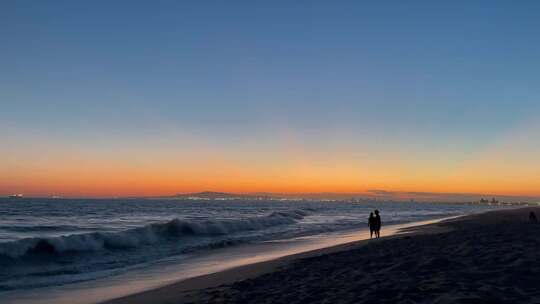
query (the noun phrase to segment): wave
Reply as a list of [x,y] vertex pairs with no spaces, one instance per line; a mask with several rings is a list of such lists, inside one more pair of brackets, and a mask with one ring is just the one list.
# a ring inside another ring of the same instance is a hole
[[18,258],[30,255],[41,254],[57,254],[119,249],[128,249],[186,237],[211,236],[224,235],[253,230],[259,230],[281,225],[293,224],[307,216],[308,212],[301,210],[292,210],[294,211],[275,212],[267,216],[256,217],[236,220],[196,221],[190,221],[174,219],[166,223],[158,223],[115,233],[109,233],[97,232],[56,237],[42,238],[28,238],[0,244],[0,255],[11,258]]

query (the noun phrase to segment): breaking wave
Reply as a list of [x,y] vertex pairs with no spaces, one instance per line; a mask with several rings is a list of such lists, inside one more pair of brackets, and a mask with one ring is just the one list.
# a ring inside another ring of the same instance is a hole
[[189,237],[226,235],[245,231],[266,229],[275,226],[293,224],[307,216],[308,212],[301,210],[275,212],[270,215],[236,220],[224,220],[190,221],[175,219],[165,223],[157,223],[116,233],[104,233],[98,232],[83,234],[75,234],[66,236],[42,238],[28,238],[0,244],[0,255],[11,258],[18,258],[38,254],[58,254],[136,248],[142,246]]

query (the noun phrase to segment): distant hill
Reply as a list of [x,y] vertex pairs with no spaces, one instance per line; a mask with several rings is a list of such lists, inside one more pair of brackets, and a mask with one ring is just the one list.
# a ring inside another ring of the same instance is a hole
[[178,194],[172,196],[178,198],[190,198],[211,199],[242,199],[259,198],[262,196],[255,195],[241,194],[231,193],[219,192],[206,191],[202,192],[182,194]]

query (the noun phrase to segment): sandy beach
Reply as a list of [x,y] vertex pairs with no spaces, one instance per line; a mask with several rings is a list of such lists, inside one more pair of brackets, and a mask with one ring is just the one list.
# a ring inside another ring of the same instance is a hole
[[540,208],[521,208],[519,209],[488,212],[410,229],[405,233],[379,239],[358,242],[314,251],[266,262],[254,264],[191,279],[161,288],[106,302],[110,304],[137,303],[517,303],[540,303],[540,288],[538,284],[540,273],[540,224],[529,223],[528,215],[531,210],[540,215]]

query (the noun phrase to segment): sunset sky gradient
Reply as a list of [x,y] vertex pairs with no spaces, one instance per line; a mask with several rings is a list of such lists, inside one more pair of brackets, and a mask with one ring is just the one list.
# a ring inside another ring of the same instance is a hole
[[454,1],[445,3],[429,1],[265,1],[6,1],[0,3],[0,196],[18,192],[30,196],[104,196],[163,195],[206,190],[240,192],[365,192],[371,189],[540,196],[540,1]]

